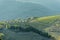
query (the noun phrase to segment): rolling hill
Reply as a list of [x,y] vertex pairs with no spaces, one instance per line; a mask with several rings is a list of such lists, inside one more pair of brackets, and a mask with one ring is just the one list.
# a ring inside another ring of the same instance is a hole
[[20,17],[20,18],[33,17],[37,17],[37,16],[39,17],[44,16],[55,15],[58,14],[56,15],[60,14],[60,12],[55,12],[57,11],[52,10],[49,8],[41,4],[34,3],[30,2],[25,2],[13,0],[0,0],[0,19],[2,20],[6,20],[15,19]]

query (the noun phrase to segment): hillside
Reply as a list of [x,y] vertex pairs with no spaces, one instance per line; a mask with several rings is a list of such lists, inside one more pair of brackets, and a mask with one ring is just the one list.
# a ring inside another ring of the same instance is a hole
[[[21,40],[24,40],[24,39],[22,39],[22,38],[25,38],[25,40],[28,40],[29,39],[30,40],[32,39],[32,40],[60,40],[60,18],[59,18],[60,16],[47,16],[47,17],[31,17],[31,18],[27,18],[27,19],[20,19],[20,18],[18,19],[9,20],[9,21],[0,21],[0,32],[1,34],[0,34],[0,39],[3,39],[3,40],[20,40],[21,39]],[[34,38],[37,38],[37,39],[34,39]],[[27,39],[27,37],[29,38]],[[22,38],[19,38],[22,37]],[[33,37],[33,38],[30,38]],[[37,35],[37,34],[39,34]],[[40,35],[38,36],[38,35]],[[24,36],[25,35],[25,36]],[[32,35],[33,35],[33,36]],[[35,36],[34,36],[35,35]],[[29,37],[28,36],[29,36]],[[37,37],[36,36],[37,36]],[[39,37],[39,38],[38,37]]]
[[39,17],[43,16],[52,15],[60,14],[60,12],[57,12],[53,10],[52,9],[45,6],[44,5],[31,2],[25,2],[13,0],[0,0],[0,20],[7,20],[19,18],[23,18],[30,17],[34,17],[38,16]]

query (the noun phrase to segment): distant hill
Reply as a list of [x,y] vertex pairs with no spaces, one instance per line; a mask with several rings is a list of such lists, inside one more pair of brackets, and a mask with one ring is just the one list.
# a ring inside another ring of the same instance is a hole
[[21,18],[31,17],[35,17],[39,16],[37,17],[46,16],[53,15],[60,14],[60,13],[50,9],[51,8],[47,8],[47,7],[40,4],[38,4],[30,2],[21,2],[14,0],[0,0],[1,1],[0,4],[0,19],[2,20],[6,20],[15,19],[20,17]]

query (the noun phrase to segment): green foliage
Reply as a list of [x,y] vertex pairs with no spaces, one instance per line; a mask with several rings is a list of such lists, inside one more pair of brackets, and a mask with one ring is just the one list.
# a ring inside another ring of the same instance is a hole
[[[38,34],[44,36],[45,37],[56,39],[54,38],[55,35],[53,37],[52,34],[49,31],[46,31],[46,30],[53,29],[54,27],[51,26],[52,25],[54,26],[55,25],[55,26],[60,26],[60,22],[59,21],[60,21],[60,18],[59,18],[60,16],[48,16],[48,17],[41,17],[40,19],[39,17],[32,17],[32,18],[25,19],[23,20],[23,19],[15,19],[16,20],[4,21],[3,22],[2,21],[0,22],[0,29],[6,28],[6,29],[10,29],[11,31],[14,31],[14,32],[30,32],[31,31]],[[1,36],[2,34],[0,34]],[[57,35],[57,33],[56,34]],[[56,27],[55,27],[56,28]],[[58,28],[58,27],[57,27]],[[59,29],[60,30],[60,29]],[[60,36],[60,35],[59,35]]]

